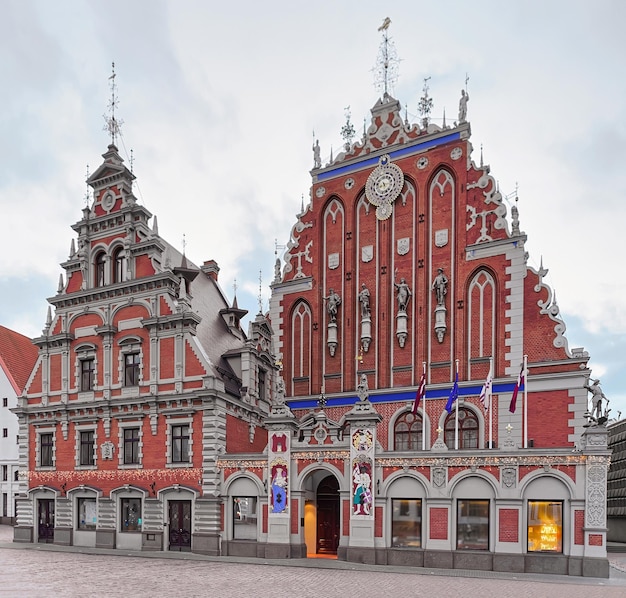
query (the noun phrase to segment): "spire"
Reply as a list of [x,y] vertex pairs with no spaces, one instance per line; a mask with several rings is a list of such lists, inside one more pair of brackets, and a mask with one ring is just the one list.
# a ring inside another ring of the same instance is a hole
[[445,108],[444,106],[443,113],[443,117],[442,128],[446,129],[446,115]]
[[63,275],[64,274],[60,273],[59,278],[57,292],[59,293],[63,292],[64,287],[65,287]]
[[52,319],[51,306],[48,306],[47,311],[47,315],[44,330],[44,334],[48,334],[49,331],[51,327],[52,321]]
[[158,222],[156,214],[153,218],[153,220],[152,231],[155,236],[158,236],[159,233],[158,228]]
[[115,82],[116,75],[114,61],[112,64],[112,74],[109,78],[111,94],[111,98],[109,101],[108,109],[109,115],[104,115],[105,123],[104,130],[108,132],[111,137],[111,143],[114,147],[116,145],[117,137],[121,133],[120,129],[123,123],[123,120],[116,119],[115,114],[115,110],[119,102],[118,98],[116,94],[117,90],[117,86]]
[[263,271],[259,270],[259,293],[258,298],[259,310],[259,314],[262,314],[263,310],[262,293],[262,272]]
[[374,85],[378,92],[382,94],[383,98],[387,98],[392,92],[398,78],[399,62],[394,43],[388,34],[388,30],[391,23],[390,17],[386,17],[377,31],[382,32],[382,38],[374,70]]
[[74,257],[76,252],[75,246],[75,242],[74,238],[72,238],[70,247],[70,251],[69,255],[70,259]]

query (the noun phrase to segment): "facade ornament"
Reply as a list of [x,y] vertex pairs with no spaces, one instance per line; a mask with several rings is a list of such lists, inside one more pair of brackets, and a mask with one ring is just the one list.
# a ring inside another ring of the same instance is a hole
[[360,304],[361,318],[361,344],[363,351],[367,352],[372,339],[371,330],[371,317],[370,292],[365,283],[362,283],[358,298]]
[[284,405],[285,401],[285,392],[286,392],[284,380],[283,380],[282,376],[279,376],[276,383],[276,388],[274,404],[279,405]]
[[393,209],[392,204],[400,194],[404,185],[404,175],[401,169],[397,165],[392,163],[389,156],[386,154],[380,157],[378,166],[372,171],[367,180],[365,188],[365,194],[368,201],[376,207],[376,217],[380,220],[386,220],[391,216]]
[[319,143],[319,139],[318,141],[317,139],[312,147],[314,159],[314,168],[316,169],[321,168],[321,155]]
[[408,303],[412,294],[409,286],[406,282],[405,278],[401,278],[399,283],[394,282],[394,286],[397,292],[398,311],[396,317],[396,336],[401,349],[405,346],[406,340],[408,336],[408,320],[407,309]]
[[326,306],[329,318],[327,339],[327,343],[331,357],[335,355],[338,342],[337,323],[337,319],[338,309],[341,303],[341,297],[331,288],[327,297],[321,297],[328,302]]
[[429,97],[429,90],[428,81],[430,80],[430,76],[424,79],[423,95],[420,99],[418,103],[418,111],[422,117],[422,126],[427,129],[429,122],[430,118],[430,114],[433,108],[433,101],[431,97]]
[[461,97],[459,101],[459,112],[458,117],[459,123],[466,123],[467,111],[467,103],[469,100],[469,94],[465,90],[461,90]]
[[446,318],[447,311],[445,305],[445,297],[447,293],[448,278],[445,276],[443,268],[439,267],[437,275],[433,281],[432,286],[432,290],[435,292],[437,304],[435,310],[435,331],[439,343],[442,343],[447,329]]
[[365,373],[361,373],[359,384],[357,386],[357,391],[359,398],[360,402],[369,401],[369,391],[367,375]]
[[[604,394],[601,388],[599,379],[595,379],[590,385],[588,379],[587,383],[583,387],[592,393],[591,402],[591,408],[584,414],[588,419],[587,428],[591,425],[598,426],[598,425],[605,426],[610,412],[608,399]],[[603,401],[607,402],[603,410]]]

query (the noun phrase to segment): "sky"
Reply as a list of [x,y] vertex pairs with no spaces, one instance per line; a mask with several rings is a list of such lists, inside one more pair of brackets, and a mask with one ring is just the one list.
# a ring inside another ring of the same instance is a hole
[[276,247],[281,254],[302,203],[308,204],[313,138],[319,139],[323,163],[341,147],[347,108],[358,133],[380,95],[374,85],[374,68],[382,37],[377,30],[387,16],[392,22],[389,33],[400,59],[398,78],[392,92],[415,122],[426,77],[434,104],[433,122],[455,121],[461,89],[467,84],[474,161],[484,158],[510,205],[517,193],[521,228],[528,236],[529,265],[549,269],[545,282],[555,291],[570,348],[583,347],[591,354],[592,377],[600,379],[614,418],[620,410],[626,418],[626,254],[622,238],[626,216],[626,81],[624,74],[626,2],[605,0],[491,0],[391,1],[384,4],[367,0],[298,2],[240,0],[232,4],[210,0],[0,0],[3,14],[0,29],[0,324],[30,336],[39,336],[45,322],[48,297],[55,296],[62,262],[68,259],[73,230],[87,199],[86,176],[100,165],[110,139],[104,128],[111,93],[109,78],[115,61],[118,104],[115,116],[123,121],[119,150],[129,164],[132,149],[136,196],[158,219],[160,234],[196,263],[215,258],[220,268],[219,281],[227,296],[254,315],[268,304]]

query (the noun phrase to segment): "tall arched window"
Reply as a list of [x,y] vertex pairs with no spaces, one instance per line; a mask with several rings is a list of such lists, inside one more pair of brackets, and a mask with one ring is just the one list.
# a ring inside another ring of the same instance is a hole
[[[458,437],[459,439],[459,449],[475,449],[479,448],[478,442],[479,428],[479,423],[477,417],[473,411],[464,407],[460,407],[458,411],[459,427]],[[444,442],[448,448],[454,448],[455,444],[455,427],[456,415],[454,410],[446,419],[444,427]]]
[[123,247],[118,247],[120,248],[116,249],[113,255],[113,282],[116,283],[123,282],[125,279],[126,271],[127,267],[127,263],[125,251]]
[[394,428],[394,446],[396,451],[416,451],[422,449],[422,417],[411,412],[406,412],[397,419]]
[[95,260],[95,271],[94,273],[95,277],[94,282],[96,287],[104,286],[105,282],[105,272],[106,256],[105,252],[101,251],[96,255]]

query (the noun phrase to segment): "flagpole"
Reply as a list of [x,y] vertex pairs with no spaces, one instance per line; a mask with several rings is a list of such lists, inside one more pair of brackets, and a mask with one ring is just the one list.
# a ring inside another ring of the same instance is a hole
[[[426,432],[425,434],[426,428],[426,396],[424,391],[423,402],[422,425],[422,451],[426,451]],[[426,361],[423,361],[423,375],[425,379],[426,373]]]
[[523,411],[524,423],[524,442],[523,444],[524,448],[528,448],[528,434],[527,415],[528,411],[527,406],[527,388],[528,384],[527,361],[528,355],[526,353],[523,357],[524,385],[523,401],[524,405]]
[[490,359],[490,366],[489,375],[491,379],[488,397],[489,402],[488,406],[489,410],[489,449],[493,448],[492,440],[493,418],[493,405],[492,407],[493,399],[493,379],[494,375],[493,368],[493,355]]
[[[455,418],[455,450],[458,450],[459,446],[458,429],[458,420],[459,422],[458,413],[458,407],[459,401],[458,392],[457,390],[457,395],[455,403],[456,403]],[[456,372],[455,383],[458,378],[459,359],[455,359],[456,367]]]

